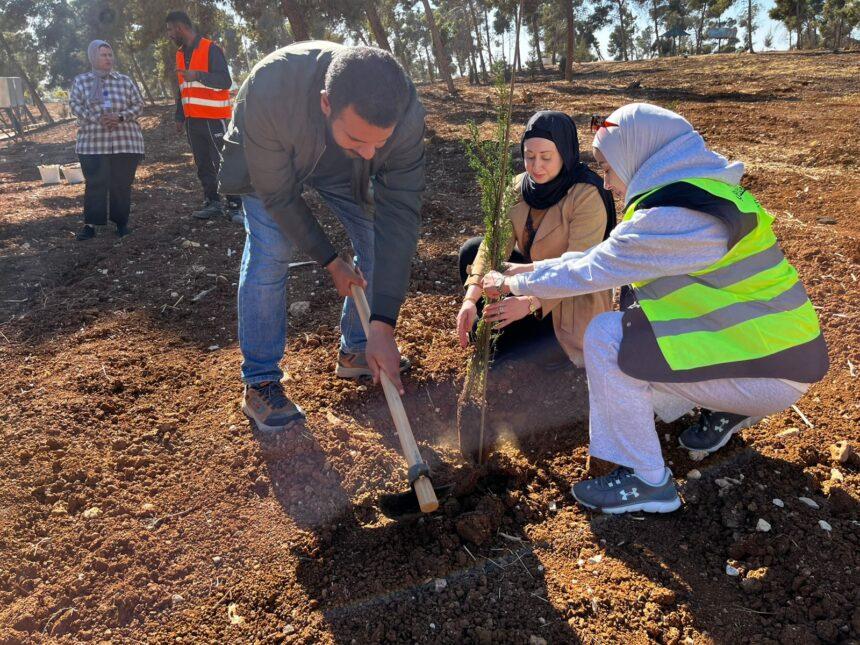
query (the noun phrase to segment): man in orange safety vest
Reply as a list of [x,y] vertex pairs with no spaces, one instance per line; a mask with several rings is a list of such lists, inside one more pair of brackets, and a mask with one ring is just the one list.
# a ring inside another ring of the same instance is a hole
[[[227,124],[232,116],[232,110],[229,92],[232,81],[226,59],[220,47],[212,41],[197,34],[188,15],[181,11],[173,11],[166,16],[167,35],[179,48],[176,53],[176,70],[179,86],[176,107],[176,130],[179,134],[184,129],[192,151],[199,178],[203,188],[205,201],[203,207],[192,214],[199,219],[206,219],[223,214],[224,210],[218,191],[217,178],[220,165],[220,153]],[[237,224],[243,223],[240,197],[227,195],[227,216]]]

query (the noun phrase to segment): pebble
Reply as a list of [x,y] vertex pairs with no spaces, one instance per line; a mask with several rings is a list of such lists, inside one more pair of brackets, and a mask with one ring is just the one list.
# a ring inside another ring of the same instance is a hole
[[689,457],[691,460],[696,462],[701,461],[706,457],[707,457],[708,453],[704,451],[691,450],[689,453]]
[[735,577],[739,576],[740,573],[739,570],[731,565],[727,564],[725,570],[726,574],[730,576]]
[[81,515],[86,519],[93,519],[99,517],[102,513],[101,509],[97,507],[92,507],[85,510]]
[[771,529],[771,525],[764,519],[760,518],[757,523],[756,530],[760,532],[769,532]]
[[529,645],[547,645],[547,641],[543,638],[535,635],[531,635],[529,639]]
[[588,559],[588,562],[592,564],[598,564],[602,561],[603,557],[603,555],[602,554],[598,554],[593,556]]
[[772,503],[776,506],[780,508],[784,508],[784,503],[781,499],[777,498],[772,499]]
[[200,247],[200,243],[189,240],[184,240],[181,246],[184,248],[196,248]]
[[216,344],[212,345],[211,345],[206,349],[209,351],[215,351],[221,348],[220,347],[220,346]]
[[173,594],[171,597],[171,607],[175,607],[177,606],[184,601],[184,597],[182,595],[178,594]]
[[849,460],[853,451],[851,446],[847,441],[843,440],[830,446],[830,451],[832,459],[841,463],[847,463]]
[[155,510],[155,505],[151,503],[144,503],[141,507],[141,511],[146,512],[151,512]]
[[824,520],[819,520],[818,524],[819,524],[820,528],[828,532],[832,531],[832,527],[829,523]]
[[731,484],[727,479],[723,478],[718,478],[714,480],[714,481],[717,486],[722,489],[727,488],[731,486]]
[[808,497],[800,496],[798,500],[810,507],[816,510],[821,509],[818,503]]
[[697,469],[691,469],[687,474],[687,479],[693,480],[697,480],[701,479],[701,472]]
[[63,501],[58,501],[52,506],[51,513],[54,515],[64,515],[68,513],[67,504]]
[[555,512],[557,509],[557,505],[555,501],[551,501],[549,504],[549,509],[551,512]]
[[222,558],[220,556],[216,556],[212,558],[214,566],[220,566],[222,562]]
[[438,593],[444,590],[447,586],[447,581],[443,578],[438,578],[434,580],[434,587],[436,592]]
[[307,314],[310,310],[310,301],[299,301],[292,303],[289,307],[289,316],[302,316]]
[[793,427],[782,431],[777,434],[777,437],[784,437],[794,435],[799,433],[799,429],[795,427]]
[[844,481],[844,477],[840,471],[835,468],[831,468],[831,481],[841,482]]
[[295,627],[291,624],[287,624],[283,629],[283,633],[289,635],[295,633]]

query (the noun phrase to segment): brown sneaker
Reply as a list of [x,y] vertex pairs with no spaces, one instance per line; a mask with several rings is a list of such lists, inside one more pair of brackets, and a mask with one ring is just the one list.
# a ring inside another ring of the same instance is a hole
[[280,382],[271,381],[264,383],[246,386],[243,401],[242,410],[246,416],[253,420],[259,430],[268,433],[281,433],[290,427],[305,420],[304,412],[286,396]]
[[[346,353],[340,350],[336,370],[336,376],[347,379],[356,379],[364,377],[372,377],[372,373],[367,364],[365,353]],[[411,362],[405,357],[401,356],[400,363],[400,374],[408,371],[411,367]]]

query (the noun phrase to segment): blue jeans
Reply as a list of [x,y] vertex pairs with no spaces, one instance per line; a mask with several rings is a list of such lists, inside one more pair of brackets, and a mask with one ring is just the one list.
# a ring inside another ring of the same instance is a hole
[[[238,293],[238,338],[243,357],[241,370],[243,381],[248,385],[269,381],[278,381],[284,376],[279,364],[284,355],[287,325],[287,287],[290,263],[294,253],[294,247],[283,235],[274,219],[267,213],[261,200],[254,195],[243,196],[246,236],[241,266]],[[349,194],[349,185],[333,189],[315,188],[344,226],[352,244],[355,256],[354,260],[368,282],[368,297],[370,297],[374,262],[374,233],[373,222]],[[351,298],[345,298],[340,322],[341,332],[341,350],[350,353],[364,352],[366,339],[357,310]]]

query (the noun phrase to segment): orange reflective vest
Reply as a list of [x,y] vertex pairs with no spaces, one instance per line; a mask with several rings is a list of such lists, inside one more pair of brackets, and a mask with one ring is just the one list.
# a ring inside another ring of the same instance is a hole
[[[185,117],[208,119],[231,119],[232,113],[229,90],[214,89],[206,86],[198,81],[186,81],[182,72],[178,72],[178,77],[182,104]],[[212,44],[210,39],[201,38],[197,47],[192,54],[190,64],[186,66],[185,54],[181,48],[176,53],[176,68],[180,70],[186,69],[203,72],[209,72],[209,51]]]

